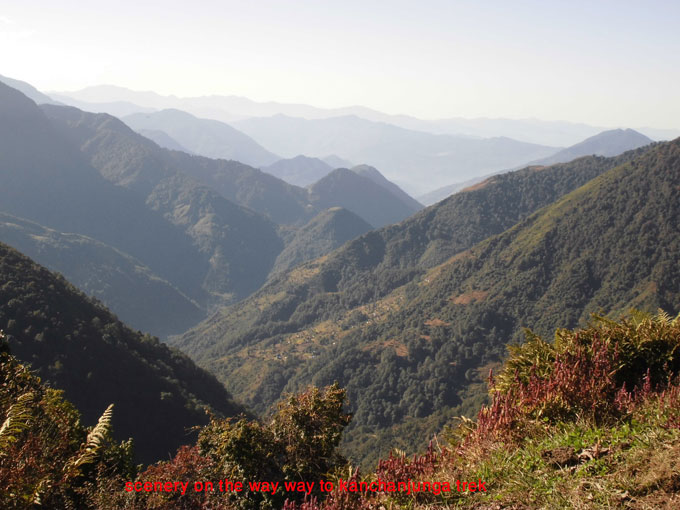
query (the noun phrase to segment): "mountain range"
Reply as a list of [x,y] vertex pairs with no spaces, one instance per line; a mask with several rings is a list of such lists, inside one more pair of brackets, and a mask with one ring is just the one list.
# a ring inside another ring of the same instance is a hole
[[[0,159],[0,210],[12,218],[6,219],[2,234],[52,269],[61,271],[91,295],[97,296],[133,326],[163,337],[186,330],[216,306],[246,297],[266,281],[287,241],[294,241],[289,229],[302,228],[315,216],[332,207],[345,206],[375,226],[401,220],[415,212],[394,189],[390,190],[354,173],[325,181],[313,192],[286,183],[270,175],[236,161],[216,160],[161,148],[110,115],[89,113],[59,105],[37,105],[14,89],[0,84],[0,131],[4,134]],[[306,253],[317,257],[356,228],[357,220],[341,215],[351,223],[343,226],[341,219],[325,224],[340,229],[289,259],[297,260]],[[355,199],[353,187],[362,187],[366,204]],[[173,310],[172,320],[164,320],[169,310]],[[159,292],[157,299],[151,299],[150,291]]]
[[680,141],[634,150],[614,158],[592,156],[549,167],[533,167],[495,177],[424,210],[403,223],[367,233],[330,254],[274,278],[251,297],[224,310],[172,342],[218,376],[234,394],[260,413],[282,394],[310,384],[324,384],[336,380],[347,389],[355,411],[353,427],[346,437],[346,447],[359,460],[374,459],[393,447],[411,449],[430,432],[435,433],[452,415],[473,413],[484,397],[475,391],[481,368],[503,357],[506,342],[521,340],[523,326],[530,324],[540,333],[549,332],[558,323],[574,327],[602,308],[616,314],[631,307],[676,310],[680,289],[677,270],[671,268],[680,237],[677,225],[677,158]]
[[[381,168],[387,177],[413,195],[420,196],[446,186],[448,191],[434,193],[437,199],[461,187],[452,185],[544,159],[560,150],[559,145],[572,145],[605,129],[579,124],[528,119],[465,119],[455,118],[427,121],[403,115],[388,115],[363,107],[321,109],[308,106],[276,103],[260,103],[232,96],[214,96],[194,98],[180,98],[107,86],[101,86],[55,96],[68,103],[87,109],[82,101],[137,102],[148,108],[181,109],[206,118],[227,122],[255,140],[267,150],[290,159],[300,154],[321,158],[330,153],[339,154],[343,158]],[[679,135],[680,131],[641,129],[655,139],[669,139]],[[214,152],[201,152],[178,140],[181,145],[194,152],[209,156],[220,155]],[[241,155],[241,161],[257,165],[245,155]],[[566,161],[569,154],[563,154],[558,161]],[[431,204],[436,200],[426,196],[424,200]],[[294,184],[311,184],[309,179]]]
[[[332,171],[335,167],[321,159],[302,155],[299,155],[292,158],[285,159],[281,159],[270,165],[260,168],[265,172],[275,176],[291,184],[304,187],[312,184],[323,178]],[[343,164],[339,167],[345,167]]]
[[223,159],[234,160],[256,167],[270,165],[281,158],[266,150],[251,138],[227,124],[216,120],[202,119],[180,110],[167,109],[151,113],[136,113],[121,118],[125,123],[137,131],[144,130],[151,130],[164,132],[173,140],[193,153],[215,159]]
[[438,135],[405,129],[385,123],[369,121],[356,116],[347,116],[312,120],[277,115],[272,117],[247,119],[231,123],[237,128],[250,136],[268,149],[284,157],[292,157],[299,154],[316,157],[322,157],[328,154],[338,154],[345,158],[383,169],[387,177],[410,193],[421,193],[457,180],[462,180],[498,170],[508,169],[529,161],[557,153],[558,148],[520,142],[507,138],[478,139],[449,135]]
[[[551,156],[529,163],[538,166],[571,161],[577,158],[590,155],[615,156],[627,151],[652,143],[651,139],[632,129],[604,131],[572,146],[564,149]],[[479,177],[462,182],[451,184],[430,192],[418,198],[424,205],[431,205],[449,196],[458,191],[482,181],[485,177]]]
[[[254,117],[270,117],[278,114],[309,119],[320,119],[353,115],[370,121],[386,123],[406,129],[436,134],[443,134],[482,138],[507,137],[526,142],[550,146],[570,146],[607,128],[578,123],[532,119],[476,118],[447,118],[432,120],[425,120],[406,115],[391,115],[361,106],[341,108],[319,108],[308,105],[271,102],[257,102],[244,97],[230,96],[179,97],[162,95],[151,92],[142,92],[109,85],[99,85],[76,91],[49,93],[55,99],[87,111],[104,112],[119,116],[120,112],[101,109],[106,104],[121,104],[134,105],[139,110],[175,108],[186,111],[198,116],[229,122]],[[637,130],[656,140],[667,140],[680,136],[680,130],[638,127]],[[335,167],[346,167],[350,165],[342,164]]]

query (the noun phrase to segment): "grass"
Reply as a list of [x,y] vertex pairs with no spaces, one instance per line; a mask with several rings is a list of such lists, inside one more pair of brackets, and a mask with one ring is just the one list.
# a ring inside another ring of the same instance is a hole
[[[488,492],[453,496],[444,508],[476,509],[509,508],[536,509],[629,509],[664,508],[665,502],[680,505],[680,430],[664,426],[665,418],[653,401],[630,419],[607,426],[595,426],[587,421],[562,423],[551,425],[536,423],[531,436],[525,438],[520,444],[482,443],[454,458],[433,478],[453,480],[458,478],[481,479],[487,482]],[[561,465],[553,461],[553,453],[558,451],[572,451],[572,456]]]

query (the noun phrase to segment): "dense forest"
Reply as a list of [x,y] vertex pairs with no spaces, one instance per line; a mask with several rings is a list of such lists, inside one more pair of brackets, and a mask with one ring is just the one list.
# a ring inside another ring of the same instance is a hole
[[[533,325],[542,335],[561,325],[574,328],[600,309],[620,313],[632,307],[677,311],[680,283],[676,261],[680,239],[677,160],[680,144],[676,141],[625,155],[624,163],[605,171],[607,158],[577,159],[575,166],[594,161],[603,174],[533,214],[523,200],[496,197],[498,204],[517,204],[517,225],[472,247],[459,244],[461,252],[446,260],[435,257],[429,270],[411,266],[395,273],[377,267],[371,274],[386,286],[372,285],[368,275],[352,284],[352,269],[378,266],[384,254],[379,231],[369,233],[328,256],[293,270],[241,303],[220,313],[175,342],[220,378],[235,395],[258,412],[263,412],[285,392],[298,390],[307,384],[324,385],[338,381],[347,391],[355,416],[344,445],[356,461],[374,461],[394,446],[410,450],[426,441],[422,431],[434,432],[452,415],[473,413],[482,401],[479,370],[503,359],[506,343],[520,340],[523,327]],[[574,179],[573,167],[561,165],[545,169],[530,169],[493,179],[477,189],[455,195],[438,207],[470,199],[471,192],[500,193],[499,179],[523,184],[527,178],[552,180],[561,175]],[[472,206],[460,215],[464,234],[480,227]],[[391,229],[405,230],[425,214],[436,214],[436,206]],[[541,195],[535,186],[526,191],[537,209]],[[493,214],[492,207],[480,208],[484,219]],[[395,247],[423,246],[413,241]],[[510,194],[521,184],[506,187]],[[557,199],[558,191],[543,196]],[[335,266],[334,260],[350,261]]]
[[116,412],[113,422],[118,440],[134,438],[137,459],[149,462],[165,456],[192,437],[189,428],[207,422],[206,409],[229,417],[246,411],[237,404],[214,377],[196,366],[186,355],[159,342],[157,338],[131,330],[99,303],[87,297],[58,275],[50,272],[6,245],[0,244],[0,330],[4,330],[12,352],[46,382],[65,392],[66,397],[80,410],[86,422],[92,422],[111,404],[115,404]]

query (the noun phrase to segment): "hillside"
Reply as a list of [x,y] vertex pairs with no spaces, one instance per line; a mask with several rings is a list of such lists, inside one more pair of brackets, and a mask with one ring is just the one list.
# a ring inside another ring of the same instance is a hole
[[307,224],[295,231],[292,239],[286,242],[286,246],[276,259],[273,274],[289,270],[304,262],[315,259],[332,251],[346,242],[356,238],[372,229],[371,225],[352,212],[337,206],[321,212]]
[[143,136],[153,141],[161,147],[166,149],[182,151],[188,153],[192,153],[180,144],[166,133],[164,131],[151,129],[140,129],[136,131]]
[[377,169],[368,165],[358,165],[351,168],[351,170],[361,176],[369,179],[391,192],[395,196],[401,200],[405,205],[415,211],[421,210],[424,206],[405,192],[398,186],[384,177]]
[[317,158],[308,157],[303,155],[299,155],[292,158],[286,159],[282,159],[268,166],[263,167],[262,170],[293,185],[304,187],[314,183],[324,177],[333,170],[334,167]]
[[380,122],[373,122],[353,115],[314,120],[277,115],[272,117],[247,119],[235,122],[234,126],[274,152],[284,157],[294,157],[297,153],[320,158],[332,153],[353,161],[367,164],[385,171],[388,179],[396,183],[408,193],[419,195],[445,185],[504,169],[508,169],[556,153],[556,148],[522,142],[503,137],[482,139],[450,135],[439,135],[406,129]]
[[[82,151],[88,162],[106,179],[123,192],[142,199],[145,205],[186,238],[179,246],[194,254],[177,254],[170,262],[174,267],[172,271],[155,269],[159,261],[168,257],[158,254],[145,259],[131,250],[124,250],[141,260],[156,272],[205,307],[249,294],[261,285],[272,266],[277,253],[282,249],[282,243],[277,234],[275,225],[260,215],[228,200],[216,191],[203,185],[175,161],[194,161],[192,157],[181,152],[165,150],[133,131],[120,121],[106,114],[90,114],[73,108],[43,105],[43,110],[59,133]],[[167,241],[160,241],[154,249],[160,251],[167,249]],[[146,232],[145,248],[150,247],[149,237],[156,232]],[[202,160],[198,158],[195,167],[200,166]]]
[[615,156],[629,150],[635,149],[649,144],[653,142],[650,138],[632,129],[616,129],[602,132],[574,145],[562,150],[551,156],[532,162],[532,164],[543,165],[548,165],[570,161],[576,158],[588,155]]
[[235,160],[256,167],[269,165],[281,159],[264,148],[248,136],[229,125],[219,121],[199,118],[180,110],[167,109],[158,112],[146,113],[138,113],[127,116],[122,119],[126,124],[138,131],[142,129],[163,131],[180,144],[192,152],[209,158]]
[[398,222],[410,216],[419,209],[409,206],[391,191],[369,179],[347,169],[340,168],[334,170],[323,178],[309,187],[310,202],[318,207],[326,205],[343,207],[356,214],[375,227],[379,227]]
[[[680,296],[680,277],[673,261],[679,242],[677,197],[679,140],[609,159],[594,157],[543,169],[533,168],[494,177],[478,188],[457,195],[421,212],[401,225],[369,233],[328,256],[298,268],[271,283],[248,300],[225,310],[175,342],[222,379],[233,392],[262,412],[283,391],[289,391],[307,383],[322,384],[336,380],[346,387],[355,412],[354,423],[345,444],[358,458],[373,458],[391,445],[410,449],[428,431],[436,431],[452,413],[469,413],[480,404],[477,369],[502,358],[507,341],[520,340],[522,327],[531,324],[543,335],[558,326],[573,327],[601,308],[617,314],[633,306],[674,311]],[[456,235],[445,242],[446,230],[428,244],[425,226],[449,224]],[[464,213],[444,222],[442,218],[456,203]],[[536,210],[578,186],[578,179],[587,184],[531,215]],[[383,237],[391,232],[396,238],[387,247]],[[474,246],[496,229],[503,232]],[[506,225],[515,214],[515,226]]]
[[461,182],[454,183],[437,189],[427,193],[418,197],[418,201],[426,206],[434,204],[452,195],[457,192],[465,189],[483,181],[489,176],[485,177],[480,177]]
[[243,410],[214,378],[199,368],[184,355],[160,343],[156,338],[132,331],[100,304],[88,298],[60,276],[50,272],[6,245],[0,244],[0,329],[7,334],[11,352],[32,367],[42,379],[65,391],[66,395],[82,413],[85,422],[93,423],[112,402],[115,406],[114,426],[117,439],[122,440],[133,436],[138,459],[149,462],[166,456],[188,440],[187,428],[207,422],[204,410],[208,407],[226,415],[235,415]]
[[[209,262],[182,227],[175,225],[147,204],[139,194],[107,181],[85,159],[81,153],[69,140],[69,130],[55,126],[33,102],[14,89],[0,84],[0,210],[8,214],[31,221],[59,232],[78,233],[106,244],[140,261],[159,277],[170,282],[193,300],[207,302],[206,290],[202,288],[204,276],[209,268]],[[71,110],[64,107],[43,105],[56,111]],[[157,147],[151,141],[146,140],[147,144]],[[276,235],[272,226],[272,235]]]
[[[562,150],[551,156],[530,163],[530,165],[545,166],[571,161],[580,157],[595,155],[612,157],[637,148],[653,143],[651,139],[631,129],[624,130],[618,129],[602,132],[574,145]],[[442,200],[456,192],[481,182],[484,178],[476,178],[469,180],[448,185],[425,194],[417,198],[424,204],[430,205]]]
[[106,244],[83,235],[61,232],[41,226],[36,223],[0,212],[0,241],[12,246],[42,265],[65,276],[69,281],[87,294],[99,300],[110,309],[116,310],[117,316],[131,327],[163,337],[185,330],[199,322],[205,315],[203,310],[171,284],[153,273],[150,269],[138,260]]
[[23,94],[38,104],[60,104],[48,96],[39,91],[29,83],[0,75],[0,82],[10,87],[20,91]]

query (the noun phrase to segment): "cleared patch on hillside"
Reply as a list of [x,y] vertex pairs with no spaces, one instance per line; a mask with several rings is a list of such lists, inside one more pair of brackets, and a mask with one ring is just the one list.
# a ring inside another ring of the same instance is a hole
[[482,301],[486,298],[490,291],[473,290],[456,296],[452,296],[448,299],[454,304],[466,305],[476,301]]

